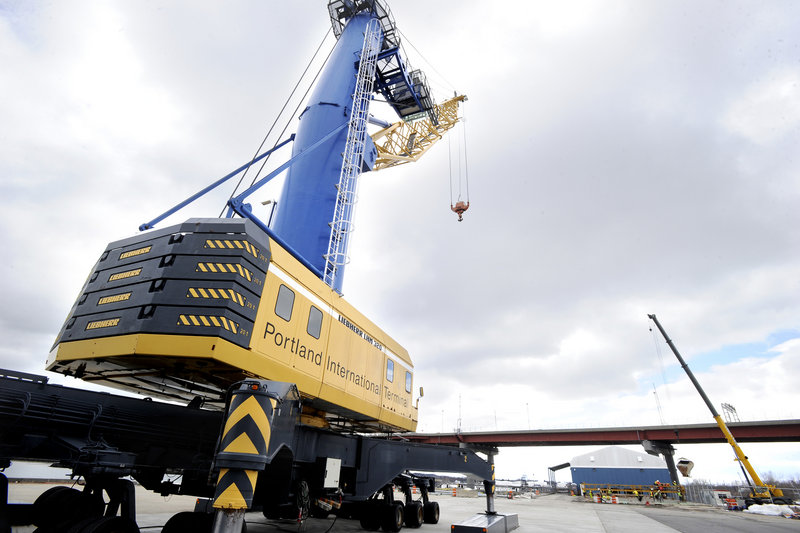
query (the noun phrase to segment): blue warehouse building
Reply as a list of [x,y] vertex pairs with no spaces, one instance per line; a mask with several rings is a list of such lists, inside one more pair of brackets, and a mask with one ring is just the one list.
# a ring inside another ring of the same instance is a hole
[[666,463],[662,458],[650,455],[643,451],[639,452],[616,446],[610,446],[582,455],[573,458],[569,463],[573,483],[580,485],[581,483],[598,484],[647,485],[651,485],[656,481],[669,482],[670,476]]

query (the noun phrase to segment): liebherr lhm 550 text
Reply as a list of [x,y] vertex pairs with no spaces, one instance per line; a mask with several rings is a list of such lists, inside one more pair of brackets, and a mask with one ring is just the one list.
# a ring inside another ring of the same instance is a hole
[[[413,395],[413,364],[405,349],[340,296],[359,174],[415,160],[457,122],[461,95],[436,106],[423,73],[408,67],[393,18],[383,1],[330,0],[328,8],[337,42],[301,115],[297,132],[211,186],[219,186],[288,143],[293,143],[291,158],[229,201],[226,218],[195,219],[156,230],[153,226],[188,202],[141,226],[142,233],[110,244],[100,256],[56,340],[46,364],[49,370],[148,396],[140,399],[50,385],[41,377],[5,371],[0,396],[0,460],[49,460],[85,479],[85,490],[56,487],[43,494],[33,506],[0,506],[0,533],[17,523],[35,522],[40,531],[113,532],[137,531],[130,477],[153,492],[196,495],[209,503],[203,509],[174,516],[162,531],[241,532],[245,510],[261,509],[267,517],[303,519],[333,513],[360,520],[363,529],[393,531],[439,521],[438,505],[427,497],[432,480],[411,471],[466,471],[486,481],[487,517],[493,517],[493,465],[469,450],[407,443],[385,435],[416,429],[417,408]],[[268,225],[254,215],[246,197],[288,169],[274,223]],[[369,104],[377,92],[402,118],[394,125],[371,118]],[[383,128],[371,136],[366,133],[369,122]],[[165,480],[165,474],[178,474],[180,482]],[[395,487],[405,494],[398,502],[393,496]],[[412,487],[419,487],[420,499],[412,497]]]

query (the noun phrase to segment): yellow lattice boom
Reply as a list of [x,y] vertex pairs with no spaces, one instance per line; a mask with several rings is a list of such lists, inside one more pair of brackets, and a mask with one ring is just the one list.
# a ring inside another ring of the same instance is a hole
[[438,124],[434,124],[430,117],[409,122],[401,121],[379,131],[371,136],[377,148],[378,155],[374,171],[402,164],[416,161],[432,147],[443,135],[447,131],[456,125],[459,119],[458,114],[458,107],[459,103],[466,100],[466,96],[459,95],[439,105],[434,105],[434,113],[438,120]]

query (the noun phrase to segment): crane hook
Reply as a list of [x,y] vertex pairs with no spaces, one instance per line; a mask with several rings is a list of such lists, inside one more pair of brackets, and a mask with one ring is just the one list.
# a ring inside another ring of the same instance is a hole
[[459,222],[463,220],[463,213],[467,211],[469,207],[469,202],[459,201],[453,206],[451,203],[451,210],[457,214]]

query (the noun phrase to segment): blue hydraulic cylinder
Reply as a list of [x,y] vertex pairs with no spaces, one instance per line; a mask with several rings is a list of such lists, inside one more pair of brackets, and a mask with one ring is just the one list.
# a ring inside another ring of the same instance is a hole
[[[325,258],[328,248],[337,195],[337,190],[347,138],[347,127],[319,146],[311,156],[299,161],[291,167],[286,177],[272,228],[276,233],[320,272],[325,272]],[[300,119],[293,147],[293,156],[348,122],[353,106],[353,97],[366,27],[374,15],[364,11],[355,15],[347,22]],[[364,152],[365,170],[371,169],[376,157],[376,151],[371,139],[368,135]],[[342,266],[334,288],[341,293]]]

